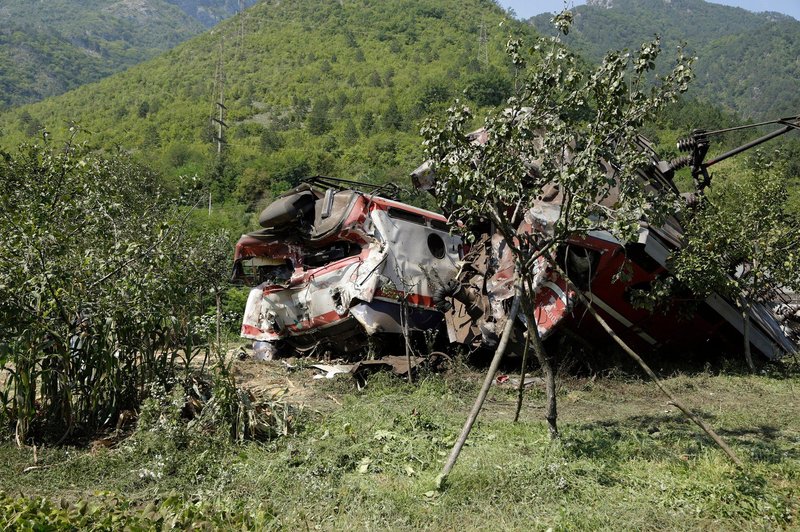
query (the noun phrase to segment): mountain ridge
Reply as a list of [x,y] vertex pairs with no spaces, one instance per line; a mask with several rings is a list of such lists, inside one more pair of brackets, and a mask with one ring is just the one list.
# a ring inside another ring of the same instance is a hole
[[[600,61],[606,50],[631,48],[656,34],[661,36],[664,51],[674,50],[685,40],[689,52],[699,56],[695,68],[697,77],[688,94],[709,103],[718,104],[747,118],[758,119],[800,114],[800,61],[800,22],[789,16],[773,12],[754,13],[737,7],[725,6],[697,0],[600,0],[574,8],[574,24],[563,42],[583,53],[590,61]],[[529,23],[541,31],[547,31],[550,15],[543,14],[529,19]]]
[[[533,36],[533,28],[511,18],[492,0],[399,0],[330,2],[326,0],[301,0],[293,2],[263,1],[246,11],[243,39],[240,20],[229,20],[145,63],[57,97],[0,114],[6,149],[37,135],[44,126],[57,138],[60,130],[73,121],[92,134],[91,141],[98,146],[120,145],[173,174],[198,174],[219,189],[219,198],[233,192],[243,201],[250,201],[250,190],[274,191],[295,183],[300,174],[333,173],[383,182],[405,178],[405,173],[419,163],[419,122],[429,113],[445,107],[460,95],[475,105],[498,105],[510,92],[513,78],[504,52],[509,31]],[[218,92],[215,74],[221,55],[225,81],[226,147],[223,168],[215,166],[215,131],[210,120]],[[488,40],[480,45],[481,24],[488,28]]]
[[[61,93],[86,83],[97,80],[150,58],[204,31],[210,25],[238,11],[238,0],[60,0],[6,0],[0,10],[0,108],[28,103]],[[252,5],[256,0],[246,0],[246,5]]]

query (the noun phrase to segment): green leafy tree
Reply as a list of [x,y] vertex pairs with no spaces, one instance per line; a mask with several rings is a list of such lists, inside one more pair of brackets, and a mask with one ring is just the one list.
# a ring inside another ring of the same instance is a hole
[[356,143],[359,139],[359,132],[354,123],[351,119],[347,119],[343,133],[343,138],[344,142],[348,144],[352,144]]
[[[542,39],[526,53],[521,41],[511,39],[507,51],[518,73],[518,89],[505,110],[488,114],[483,124],[489,136],[485,144],[474,143],[467,135],[473,125],[473,113],[460,103],[450,108],[443,123],[427,122],[422,131],[427,154],[434,163],[437,177],[436,196],[451,218],[470,224],[490,219],[513,253],[518,278],[517,297],[526,320],[528,339],[546,376],[548,404],[545,415],[553,438],[558,437],[554,371],[540,339],[532,303],[539,256],[554,264],[554,248],[595,230],[608,230],[624,243],[636,237],[642,217],[655,224],[676,207],[676,196],[646,189],[637,172],[647,161],[637,142],[637,131],[644,123],[686,89],[691,76],[690,59],[680,56],[669,74],[659,78],[655,86],[650,83],[660,49],[658,40],[644,43],[637,53],[608,52],[601,65],[589,73],[580,69],[578,59],[555,39]],[[556,187],[564,197],[557,222],[543,232],[517,234],[518,216],[528,210],[546,187]],[[563,32],[568,31],[571,15],[567,10],[553,20]],[[602,205],[615,188],[620,193],[615,210]],[[612,173],[598,163],[603,159],[613,166]]]
[[419,92],[415,106],[417,107],[419,115],[430,112],[435,106],[449,101],[451,97],[451,93],[450,88],[447,84],[440,80],[433,79],[426,82],[420,87]]
[[307,123],[308,131],[313,135],[321,135],[330,130],[331,126],[330,120],[328,115],[330,104],[328,98],[320,98],[315,101],[307,118]]
[[363,135],[367,136],[371,135],[374,131],[375,127],[375,120],[374,115],[372,111],[366,111],[361,118],[360,125],[360,129]]
[[396,130],[401,129],[403,122],[403,117],[395,101],[391,100],[388,105],[382,116],[382,125],[385,130]]
[[508,74],[502,72],[496,68],[490,68],[475,74],[470,77],[464,90],[465,96],[480,106],[496,106],[502,104],[507,98],[513,94],[513,85],[512,80]]
[[698,297],[704,298],[715,292],[726,295],[738,303],[742,313],[745,358],[751,370],[755,370],[750,347],[750,311],[753,303],[774,300],[778,291],[785,288],[800,293],[800,220],[786,211],[788,196],[782,170],[767,162],[763,154],[757,154],[753,159],[755,163],[740,176],[719,184],[706,196],[706,200],[687,224],[686,245],[673,259],[673,271],[676,279]]

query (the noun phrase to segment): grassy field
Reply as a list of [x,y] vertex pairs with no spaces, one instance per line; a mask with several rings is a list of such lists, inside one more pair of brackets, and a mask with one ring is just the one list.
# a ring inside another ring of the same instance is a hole
[[0,529],[39,525],[142,529],[191,526],[284,529],[555,529],[724,529],[749,530],[798,528],[800,506],[800,371],[773,371],[754,376],[705,372],[670,376],[665,383],[715,427],[747,464],[738,472],[721,451],[663,399],[651,383],[621,374],[592,379],[563,378],[559,394],[561,441],[550,443],[542,418],[543,391],[528,389],[520,423],[512,423],[516,391],[496,385],[445,490],[437,491],[434,482],[482,381],[481,371],[460,366],[443,375],[422,374],[414,386],[388,374],[373,374],[363,390],[356,390],[350,377],[313,381],[310,368],[289,373],[278,363],[243,362],[235,364],[239,381],[257,390],[286,389],[286,400],[303,407],[290,434],[265,443],[233,444],[225,438],[189,429],[177,419],[180,398],[162,412],[111,448],[96,443],[77,448],[40,448],[34,457],[32,449],[1,445]]

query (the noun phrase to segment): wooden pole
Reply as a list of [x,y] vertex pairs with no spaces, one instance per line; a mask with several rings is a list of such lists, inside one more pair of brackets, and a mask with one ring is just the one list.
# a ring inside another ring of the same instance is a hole
[[521,287],[519,281],[516,287],[515,296],[500,340],[481,389],[470,412],[459,437],[453,448],[443,469],[437,479],[437,488],[443,488],[447,478],[456,462],[466,440],[479,414],[493,381],[501,360],[509,342],[520,306],[521,294]]
[[601,326],[612,338],[648,375],[665,396],[669,399],[670,403],[683,412],[686,416],[703,430],[726,454],[740,469],[745,466],[734,452],[709,425],[697,416],[675,396],[671,392],[637,353],[630,348],[613,330],[609,325],[597,312],[592,305],[590,299],[568,279],[565,272],[556,264],[552,264],[564,279],[571,285],[578,297],[584,304],[589,313],[594,317]]
[[402,324],[406,358],[408,368],[407,373],[407,377],[409,384],[413,384],[412,368],[411,349],[410,343],[408,322],[409,318],[408,313],[408,305],[407,292],[403,297],[401,305],[402,320]]
[[523,400],[525,383],[525,376],[527,369],[527,362],[530,343],[530,339],[526,338],[526,339],[521,366],[520,375],[520,382],[518,388],[518,395],[516,408],[514,418],[514,422],[518,422]]
[[743,345],[746,362],[751,373],[755,373],[756,369],[752,358],[750,342],[750,305],[746,297],[741,296],[739,301],[743,323]]

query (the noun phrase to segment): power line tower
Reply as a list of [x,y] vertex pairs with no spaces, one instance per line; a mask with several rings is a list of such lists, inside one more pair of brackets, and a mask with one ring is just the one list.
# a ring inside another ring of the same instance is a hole
[[238,4],[239,8],[238,10],[240,21],[240,52],[243,48],[245,29],[245,22],[244,24],[245,16],[244,11],[245,9],[244,0],[239,0]]
[[488,31],[487,26],[485,20],[482,20],[480,25],[479,32],[479,39],[478,60],[480,64],[484,67],[488,67],[489,63],[488,50]]
[[216,130],[217,155],[221,155],[224,143],[224,130],[228,127],[225,121],[225,117],[227,112],[227,108],[224,103],[224,90],[225,78],[223,57],[224,47],[224,37],[220,36],[220,40],[219,55],[215,74],[214,89],[215,103],[212,109],[211,121],[216,125]]

